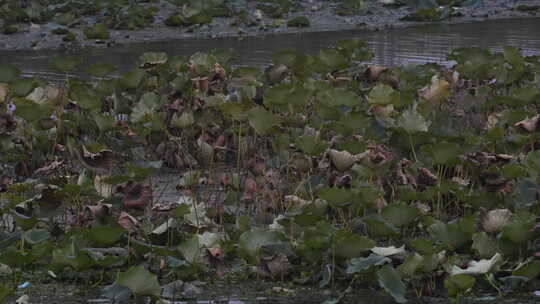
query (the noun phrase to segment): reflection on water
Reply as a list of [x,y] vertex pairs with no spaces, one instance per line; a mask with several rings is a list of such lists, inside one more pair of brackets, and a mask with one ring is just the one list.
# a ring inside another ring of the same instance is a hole
[[[309,33],[297,34],[284,34],[262,37],[216,39],[194,39],[174,41],[133,44],[104,49],[86,49],[80,52],[87,64],[98,62],[107,62],[116,65],[121,73],[132,67],[142,53],[150,51],[164,51],[171,55],[189,55],[198,51],[206,51],[217,48],[233,48],[238,58],[234,64],[247,65],[270,64],[272,54],[283,49],[295,49],[299,51],[312,53],[333,46],[337,40],[356,38],[366,40],[375,54],[374,63],[388,65],[433,62],[448,64],[446,57],[449,51],[458,47],[473,46],[499,50],[505,45],[511,45],[521,48],[525,55],[540,55],[540,18],[529,18],[527,19],[499,20],[453,25],[440,24],[398,29],[390,29],[376,32],[359,30],[351,31]],[[52,56],[63,55],[62,51],[30,51],[0,52],[0,64],[11,63],[19,67],[28,75],[35,75],[52,80],[59,80],[65,77],[49,67],[48,61]]]

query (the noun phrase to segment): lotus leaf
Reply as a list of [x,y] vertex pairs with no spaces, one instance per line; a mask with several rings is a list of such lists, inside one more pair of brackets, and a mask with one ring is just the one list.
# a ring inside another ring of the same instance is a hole
[[71,56],[63,57],[56,56],[50,59],[50,61],[51,65],[56,69],[65,72],[74,70],[74,69],[82,63],[82,58],[78,57]]
[[534,261],[528,261],[522,264],[518,265],[518,268],[512,271],[512,275],[515,276],[520,276],[525,277],[529,280],[532,280],[537,278],[540,274],[540,261],[536,261],[532,260]]
[[368,103],[375,105],[383,105],[394,104],[397,100],[399,98],[399,94],[390,86],[385,84],[379,84],[372,88],[368,96]]
[[422,269],[423,271],[424,258],[423,256],[415,252],[414,254],[407,256],[403,264],[400,265],[397,269],[397,270],[402,276],[407,277],[413,277],[416,273],[421,271]]
[[363,221],[367,227],[367,231],[368,231],[370,236],[375,237],[389,237],[393,238],[399,236],[399,230],[383,219],[376,218],[372,217],[364,217]]
[[16,79],[20,76],[20,70],[17,68],[11,65],[3,65],[1,66],[0,67],[0,83],[8,83]]
[[34,245],[45,241],[49,239],[50,237],[50,232],[44,229],[30,229],[32,230],[25,231],[23,235],[23,239],[30,244]]
[[374,266],[378,266],[390,263],[393,261],[389,258],[375,254],[371,254],[367,257],[362,257],[354,258],[349,261],[347,266],[346,273],[351,274],[361,272]]
[[492,257],[496,253],[498,249],[496,241],[492,239],[484,232],[477,232],[472,237],[473,243],[471,247],[473,249],[477,252],[479,257],[484,258]]
[[142,266],[131,266],[126,272],[120,273],[116,282],[116,283],[127,287],[136,295],[159,296],[161,292],[161,288],[157,279],[155,275],[152,274]]
[[427,132],[430,124],[422,115],[415,110],[405,110],[399,118],[397,122],[397,126],[398,126],[410,134],[414,133],[423,132]]
[[390,265],[385,265],[376,271],[376,275],[380,286],[386,290],[394,299],[397,303],[405,303],[408,301],[405,297],[406,291],[406,287],[401,278],[400,274]]
[[372,240],[364,236],[359,235],[351,232],[343,231],[338,231],[334,237],[334,246],[335,254],[340,257],[345,258],[350,258],[357,257],[363,252],[372,249],[376,243]]
[[282,242],[282,236],[279,232],[273,231],[269,231],[264,229],[256,228],[257,229],[252,229],[241,234],[239,240],[239,248],[241,251],[250,261],[258,263],[260,257],[261,247]]
[[265,135],[269,133],[274,127],[280,124],[280,118],[268,111],[261,107],[253,107],[248,113],[249,124],[252,126],[259,135]]
[[94,76],[101,77],[110,74],[116,70],[115,66],[107,63],[97,63],[90,65],[86,70],[87,73]]
[[448,292],[449,296],[458,296],[465,293],[474,287],[476,280],[475,278],[469,275],[465,274],[459,274],[457,275],[450,276],[444,281],[444,285]]
[[435,221],[428,229],[428,230],[436,239],[441,241],[445,244],[451,248],[459,248],[461,247],[471,240],[473,234],[475,230],[475,219],[472,217],[464,217],[456,221],[451,223],[445,224],[439,221]]
[[420,214],[419,208],[412,207],[402,203],[396,204],[391,204],[385,207],[382,211],[382,216],[389,222],[395,226],[402,227],[408,225],[414,221]]
[[110,246],[118,242],[124,234],[125,234],[126,230],[120,227],[101,226],[96,226],[89,229],[85,232],[85,237],[89,240],[97,244],[97,245],[105,247]]

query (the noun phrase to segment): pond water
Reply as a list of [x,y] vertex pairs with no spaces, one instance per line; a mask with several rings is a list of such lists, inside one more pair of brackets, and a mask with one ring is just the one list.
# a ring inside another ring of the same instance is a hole
[[[433,62],[449,64],[445,57],[453,48],[473,46],[497,50],[506,44],[521,48],[525,55],[540,55],[540,18],[493,20],[460,24],[429,24],[406,28],[388,29],[377,31],[357,30],[295,34],[283,34],[260,37],[205,39],[190,39],[174,41],[128,44],[105,48],[92,48],[84,49],[75,54],[85,58],[85,63],[106,62],[116,65],[120,72],[131,69],[142,53],[152,51],[163,51],[171,55],[189,55],[198,51],[206,51],[217,48],[233,48],[238,58],[234,63],[241,65],[266,65],[270,63],[272,54],[283,49],[295,49],[300,51],[313,53],[325,48],[332,47],[337,40],[356,38],[366,40],[375,54],[374,63],[386,65]],[[57,55],[65,55],[65,52],[58,50],[41,50],[39,51],[0,51],[0,64],[10,63],[16,65],[27,75],[35,75],[50,80],[63,80],[66,74],[59,74],[49,66],[48,62],[51,57]]]

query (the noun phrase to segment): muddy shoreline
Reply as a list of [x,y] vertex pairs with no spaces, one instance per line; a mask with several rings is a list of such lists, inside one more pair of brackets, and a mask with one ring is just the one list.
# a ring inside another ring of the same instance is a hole
[[[155,15],[154,21],[150,26],[137,30],[110,30],[110,39],[104,40],[85,39],[83,32],[84,27],[92,24],[93,18],[85,18],[76,26],[69,29],[76,37],[76,41],[67,43],[62,41],[62,36],[51,33],[51,29],[55,27],[55,23],[37,24],[20,24],[18,33],[7,35],[0,32],[0,51],[40,50],[51,49],[64,49],[70,51],[76,51],[82,47],[93,47],[104,48],[116,45],[184,39],[201,38],[222,38],[263,36],[290,33],[302,33],[360,29],[377,31],[392,28],[399,28],[424,24],[425,22],[402,21],[401,18],[415,10],[409,7],[390,8],[377,2],[369,2],[369,7],[359,14],[348,16],[340,16],[335,13],[335,3],[326,1],[310,0],[301,2],[302,9],[284,15],[280,25],[276,27],[276,20],[263,16],[258,19],[256,24],[251,26],[241,25],[237,26],[233,25],[234,17],[222,17],[214,18],[211,24],[186,27],[168,27],[163,22],[176,8],[164,0],[157,3],[159,10]],[[454,17],[435,23],[439,24],[455,24],[498,19],[520,18],[540,16],[540,10],[528,11],[522,11],[515,9],[521,5],[531,6],[538,5],[538,1],[530,0],[507,1],[503,0],[483,1],[477,4],[453,8],[454,12],[459,13],[460,17]],[[299,16],[306,16],[310,20],[311,26],[302,28],[286,26],[286,21]],[[257,15],[256,2],[248,2],[247,11],[250,15]]]

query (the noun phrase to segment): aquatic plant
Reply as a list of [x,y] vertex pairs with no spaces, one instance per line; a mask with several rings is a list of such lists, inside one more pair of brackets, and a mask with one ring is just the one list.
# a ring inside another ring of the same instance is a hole
[[[313,55],[286,49],[273,55],[271,67],[231,67],[232,51],[222,50],[179,58],[162,53],[145,53],[131,70],[118,75],[110,64],[98,63],[87,68],[87,73],[100,77],[88,81],[71,77],[58,86],[36,78],[25,78],[12,66],[0,66],[0,158],[2,165],[0,184],[0,276],[11,278],[0,283],[0,298],[6,298],[29,272],[50,271],[59,277],[73,269],[81,279],[96,270],[102,271],[105,297],[132,296],[170,299],[179,279],[251,277],[295,281],[340,291],[361,286],[378,286],[400,303],[422,295],[460,297],[481,288],[506,293],[531,289],[540,273],[537,218],[540,163],[537,108],[540,65],[539,57],[524,57],[514,47],[504,47],[500,54],[474,48],[456,49],[448,56],[457,63],[451,68],[430,64],[389,68],[362,63],[373,57],[365,42],[350,39]],[[166,169],[174,171],[174,200],[160,200],[162,189],[155,182]],[[81,60],[75,57],[50,58],[54,68],[65,72],[79,68]]]

